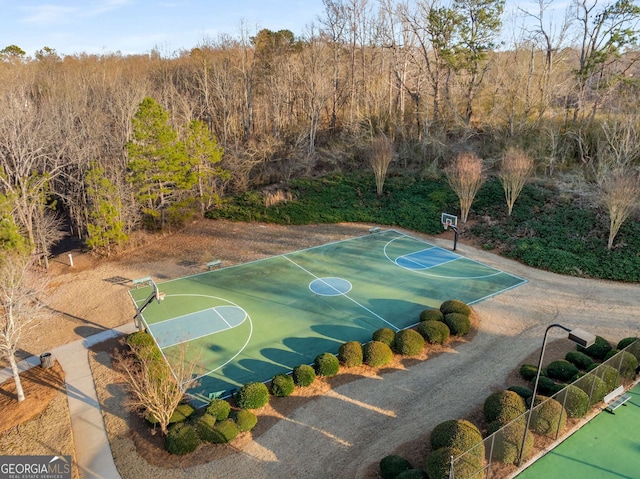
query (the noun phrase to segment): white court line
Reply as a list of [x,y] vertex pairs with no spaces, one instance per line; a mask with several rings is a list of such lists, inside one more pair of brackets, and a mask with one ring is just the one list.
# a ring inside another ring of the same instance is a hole
[[[325,282],[329,287],[334,289],[337,292],[341,294],[339,295],[345,297],[357,305],[387,324],[397,331],[401,330],[400,329],[374,312],[346,294],[343,294],[338,290],[331,285]],[[311,276],[319,280],[324,282],[323,280],[303,267],[284,255],[282,256],[300,269],[301,269]]]

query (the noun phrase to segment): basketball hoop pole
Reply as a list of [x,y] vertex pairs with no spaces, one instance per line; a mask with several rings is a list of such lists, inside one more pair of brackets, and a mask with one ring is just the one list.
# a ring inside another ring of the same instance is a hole
[[458,231],[457,227],[453,225],[449,225],[449,226],[454,232],[454,236],[453,251],[456,251],[457,244],[458,238]]

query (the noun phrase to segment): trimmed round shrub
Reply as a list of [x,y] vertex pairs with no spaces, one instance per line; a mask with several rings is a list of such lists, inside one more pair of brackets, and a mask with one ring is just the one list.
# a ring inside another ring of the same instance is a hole
[[605,356],[603,360],[603,362],[608,360],[614,356],[619,352],[621,352],[617,349],[611,349]]
[[[559,390],[557,384],[550,378],[544,376],[540,376],[538,380],[537,393],[544,395],[552,395]],[[535,382],[535,377],[534,380]]]
[[412,329],[406,329],[400,331],[396,334],[393,346],[393,350],[397,353],[406,356],[414,356],[420,354],[424,348],[425,342],[423,337],[416,331]]
[[218,444],[222,444],[227,443],[234,439],[238,434],[238,427],[234,421],[230,419],[227,419],[216,423],[213,429],[213,442]]
[[[506,464],[516,464],[519,460],[526,423],[523,419],[504,425],[496,421],[490,424],[488,430],[488,435],[495,434],[493,443],[492,458],[500,461]],[[531,454],[534,444],[534,438],[533,434],[528,434],[525,443],[524,448],[523,459]]]
[[135,351],[137,356],[142,360],[163,361],[162,355],[153,338],[149,333],[142,331],[138,331],[128,335],[126,338],[126,343]]
[[521,397],[525,400],[533,396],[533,391],[529,388],[525,386],[515,385],[510,387],[507,390],[515,392]]
[[411,463],[406,459],[398,455],[387,455],[379,462],[381,476],[385,479],[394,479],[402,472],[412,469]]
[[482,443],[482,435],[476,426],[467,420],[460,419],[446,421],[436,426],[431,433],[430,440],[433,450],[449,447],[463,451],[473,449],[472,454],[484,459],[484,446]]
[[579,371],[577,367],[569,361],[565,360],[557,360],[552,362],[547,366],[546,371],[548,377],[562,381],[568,381],[572,379]]
[[602,401],[607,393],[608,392],[606,383],[600,378],[593,374],[587,374],[575,382],[574,385],[584,391],[590,398],[590,407]]
[[219,398],[214,398],[209,404],[206,408],[206,413],[214,417],[217,421],[221,421],[228,418],[231,409],[230,404],[226,401]]
[[[426,463],[426,469],[429,479],[449,479],[451,466],[450,467],[451,456],[458,457],[464,452],[454,448],[446,447],[433,451],[428,457]],[[482,468],[482,463],[480,458],[472,454],[466,454],[458,460],[454,462],[454,477],[457,479],[466,479],[477,476],[478,471]]]
[[427,478],[426,474],[423,470],[419,469],[410,469],[405,471],[404,471],[397,475],[395,479],[425,479]]
[[182,455],[190,453],[196,450],[200,444],[200,440],[198,434],[192,426],[183,422],[179,422],[170,428],[166,437],[165,438],[165,447],[169,453],[177,455]]
[[505,390],[491,394],[485,401],[483,409],[484,416],[487,423],[491,423],[497,421],[503,424],[507,424],[521,415],[526,412],[525,400],[520,395],[513,391]]
[[390,363],[393,357],[393,353],[390,347],[385,343],[378,341],[372,341],[364,345],[363,351],[364,363],[372,367],[378,367],[386,365]]
[[519,372],[521,377],[526,380],[529,381],[533,380],[536,376],[537,372],[537,366],[528,364],[523,364],[520,368]]
[[586,354],[578,351],[571,351],[566,354],[565,359],[576,366],[579,370],[585,370],[593,363],[593,359]]
[[595,362],[593,363],[587,367],[586,372],[591,372],[600,366],[600,363],[597,363]]
[[232,417],[236,425],[239,432],[247,432],[252,430],[256,426],[258,419],[256,415],[252,412],[248,410],[244,409],[234,410]]
[[196,419],[194,423],[194,427],[199,437],[202,441],[209,442],[214,442],[214,429],[216,422],[216,418],[208,413],[206,413]]
[[605,358],[606,354],[613,348],[608,341],[604,338],[600,336],[596,336],[595,343],[587,348],[586,349],[581,346],[577,346],[577,351],[583,352],[595,359],[601,360]]
[[450,331],[448,327],[444,322],[431,320],[421,322],[417,327],[417,331],[429,344],[444,344],[449,339]]
[[605,364],[601,364],[598,368],[593,371],[593,373],[605,382],[608,391],[611,391],[617,387],[620,383],[620,378],[617,369],[611,366]]
[[[184,403],[177,406],[169,420],[169,424],[173,424],[185,421],[189,417],[194,413],[194,409],[191,405]],[[146,418],[146,419],[150,424],[154,425],[158,424],[158,421],[152,413],[149,413]]]
[[387,344],[390,348],[394,341],[395,337],[395,333],[392,329],[388,328],[381,328],[373,333],[372,338],[373,341],[378,341]]
[[556,397],[559,403],[563,404],[568,417],[573,418],[580,418],[585,416],[589,409],[589,397],[583,390],[570,384],[567,388]]
[[293,369],[293,374],[292,374],[295,385],[301,387],[306,387],[312,384],[315,380],[315,370],[309,365],[302,364],[298,366]]
[[459,313],[450,313],[445,315],[444,320],[445,323],[448,327],[452,335],[457,336],[463,336],[470,332],[471,325],[469,317]]
[[339,361],[337,357],[330,353],[326,352],[319,355],[314,359],[314,363],[315,371],[318,376],[332,377],[338,374],[339,368]]
[[614,364],[619,367],[620,371],[620,376],[624,378],[633,378],[636,368],[638,368],[639,362],[637,358],[632,354],[627,351],[622,351],[618,359],[616,359],[617,364]]
[[545,398],[545,400],[534,409],[531,421],[531,430],[541,435],[555,435],[557,431],[563,431],[566,425],[566,421],[567,415],[561,403],[552,398]]
[[464,315],[468,317],[471,315],[471,307],[465,303],[461,301],[457,300],[449,300],[442,303],[439,309],[445,315],[452,313],[456,313]]
[[444,321],[444,314],[438,309],[428,309],[421,312],[419,318],[419,322],[430,321],[437,321],[441,322]]
[[616,349],[621,350],[625,349],[628,346],[638,340],[638,338],[636,337],[627,337],[629,338],[625,338],[618,342]]
[[269,400],[269,393],[266,385],[259,382],[252,382],[241,387],[238,391],[236,398],[236,403],[239,408],[244,409],[255,409],[260,408],[267,404]]
[[275,396],[280,397],[284,397],[288,396],[292,394],[295,388],[294,381],[292,377],[286,374],[278,374],[273,377],[271,385],[271,393]]
[[339,349],[338,356],[340,363],[347,367],[356,367],[362,365],[363,359],[363,351],[361,343],[356,341],[351,341],[341,345]]

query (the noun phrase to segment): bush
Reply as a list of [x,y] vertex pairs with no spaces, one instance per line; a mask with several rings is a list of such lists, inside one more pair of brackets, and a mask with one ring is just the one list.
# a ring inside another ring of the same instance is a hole
[[[464,452],[454,448],[446,447],[433,451],[428,457],[426,463],[426,468],[429,479],[449,479],[451,466],[450,467],[451,456],[458,457]],[[472,477],[477,477],[477,473],[482,467],[482,463],[480,458],[472,454],[467,454],[454,463],[454,477],[457,479],[468,479]]]
[[244,409],[255,409],[260,408],[267,404],[269,400],[269,393],[265,384],[258,382],[253,382],[245,385],[240,388],[237,393],[236,402],[239,408]]
[[587,348],[586,349],[581,346],[577,346],[577,351],[585,353],[591,357],[597,359],[601,360],[605,358],[606,354],[612,349],[612,347],[607,340],[600,336],[596,336],[595,343]]
[[235,422],[231,419],[227,419],[216,423],[213,430],[213,442],[218,444],[222,444],[227,443],[234,439],[238,434],[238,428]]
[[521,415],[526,412],[526,407],[524,399],[514,391],[505,390],[491,394],[485,401],[483,411],[486,422],[491,423],[497,421],[503,424],[507,424]]
[[435,321],[444,322],[444,314],[438,309],[428,309],[421,312],[419,318],[419,322],[430,321]]
[[620,383],[620,379],[618,371],[614,367],[604,364],[602,364],[592,372],[594,374],[605,382],[608,392],[614,390]]
[[226,401],[219,398],[215,398],[207,405],[206,409],[206,413],[214,417],[217,421],[221,421],[228,418],[230,411],[230,404]]
[[396,478],[397,479],[425,479],[427,478],[426,474],[423,470],[419,469],[410,469],[400,473]]
[[359,342],[355,341],[351,341],[341,345],[339,349],[338,356],[339,361],[346,367],[356,367],[361,365],[363,361],[363,351],[362,346]]
[[528,364],[523,364],[520,368],[520,376],[527,381],[531,381],[532,380],[536,377],[537,373],[537,366]]
[[293,369],[293,374],[292,374],[295,385],[302,387],[306,387],[312,384],[315,380],[316,375],[314,370],[311,366],[302,364],[298,366]]
[[579,370],[585,370],[593,363],[593,359],[586,354],[578,351],[571,351],[566,354],[565,359],[576,366]]
[[[185,421],[188,418],[193,414],[194,408],[190,405],[186,403],[178,405],[174,412],[169,420],[169,424],[173,424]],[[154,425],[158,423],[157,419],[155,417],[152,413],[149,413],[145,420]]]
[[618,342],[616,349],[621,350],[625,349],[628,346],[638,340],[638,338],[636,337],[627,337],[629,338],[625,338]]
[[[505,464],[517,464],[519,460],[526,424],[522,419],[511,423],[505,426],[498,422],[491,423],[489,426],[489,435],[501,430],[494,437],[492,455],[492,459],[501,461]],[[534,446],[534,438],[532,434],[528,434],[524,445],[523,458],[525,458],[531,454]]]
[[295,388],[294,381],[292,377],[286,374],[276,374],[272,379],[271,387],[271,391],[274,396],[280,397],[284,397],[288,396],[292,394]]
[[416,331],[412,329],[406,329],[400,331],[396,334],[393,346],[393,350],[397,353],[406,356],[414,356],[420,354],[424,348],[425,343],[423,337]]
[[467,334],[470,330],[470,326],[471,326],[469,317],[459,313],[450,313],[445,315],[444,320],[445,323],[448,327],[452,335],[457,336],[463,336]]
[[450,331],[448,327],[444,322],[431,320],[421,322],[417,327],[417,331],[425,340],[431,344],[444,344],[449,339]]
[[555,435],[557,431],[563,431],[566,425],[566,419],[567,415],[562,405],[556,399],[548,398],[534,409],[531,421],[531,430],[541,435],[546,435],[550,436]]
[[364,363],[372,367],[378,367],[386,365],[390,363],[393,357],[393,353],[390,347],[385,343],[378,341],[372,341],[364,345],[363,351]]
[[584,391],[590,398],[590,407],[602,401],[607,393],[608,392],[606,383],[600,378],[592,374],[587,374],[575,382],[574,385]]
[[569,418],[580,418],[585,416],[589,409],[589,397],[583,390],[573,385],[570,385],[555,398],[564,406]]
[[[433,449],[448,448],[448,447],[464,451],[474,448],[472,454],[476,455],[480,458],[484,458],[484,446],[482,443],[482,435],[475,425],[466,420],[459,419],[446,421],[436,426],[431,433],[430,440]],[[479,445],[478,447],[473,447]]]
[[194,423],[194,427],[199,437],[202,441],[209,442],[214,442],[214,427],[216,423],[216,418],[208,413],[206,413],[199,417],[198,417]]
[[321,354],[317,356],[314,360],[315,371],[318,376],[332,377],[338,374],[339,368],[339,361],[336,356],[330,353],[326,352]]
[[554,394],[562,388],[562,387],[556,384],[553,380],[549,378],[544,376],[540,376],[538,381],[537,392],[549,396]]
[[256,415],[252,412],[248,410],[244,409],[234,410],[232,417],[236,425],[239,432],[247,432],[252,430],[256,426],[258,419]]
[[577,367],[569,361],[565,360],[556,360],[549,364],[546,369],[548,377],[562,381],[568,381],[575,377],[575,375],[579,372]]
[[412,466],[409,461],[402,457],[398,455],[388,455],[381,460],[379,464],[380,468],[380,472],[383,479],[394,479],[402,472],[412,469]]
[[395,336],[395,332],[389,328],[383,328],[374,332],[372,336],[373,341],[378,341],[387,344],[390,348],[394,342]]
[[621,351],[619,357],[614,361],[616,362],[615,366],[619,367],[620,371],[620,376],[624,378],[633,378],[635,371],[639,364],[639,362],[634,355],[626,351]]
[[515,392],[521,397],[526,400],[527,399],[531,397],[532,397],[533,393],[531,389],[525,386],[516,385],[508,388],[509,391],[511,391]]
[[182,455],[190,453],[196,450],[200,444],[200,440],[194,428],[190,425],[183,422],[179,422],[170,428],[165,439],[165,447],[169,453],[177,455]]
[[157,346],[153,338],[150,334],[143,331],[138,331],[128,335],[125,341],[131,348],[135,350],[138,357],[143,360],[163,361],[162,354],[160,350]]
[[457,300],[449,300],[442,303],[440,307],[440,311],[445,315],[452,313],[456,313],[461,314],[468,317],[471,315],[471,308],[465,303],[461,301]]

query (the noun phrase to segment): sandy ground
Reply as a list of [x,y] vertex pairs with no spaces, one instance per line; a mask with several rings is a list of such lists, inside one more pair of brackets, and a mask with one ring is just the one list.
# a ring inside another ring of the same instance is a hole
[[[473,306],[481,323],[471,342],[458,344],[454,349],[384,374],[361,378],[338,386],[312,400],[304,402],[255,438],[246,438],[229,448],[229,453],[213,461],[186,469],[167,469],[151,465],[135,453],[131,435],[127,433],[127,414],[120,405],[118,388],[112,382],[106,357],[98,354],[93,361],[114,452],[115,461],[123,478],[239,477],[244,478],[300,477],[309,478],[377,478],[377,463],[383,456],[398,451],[419,451],[434,426],[443,421],[467,416],[469,411],[479,407],[491,392],[507,386],[507,378],[522,361],[539,349],[546,326],[556,321],[571,328],[580,327],[615,342],[622,338],[639,335],[640,291],[638,284],[622,284],[555,275],[530,268],[466,244],[458,244],[459,253],[526,279],[529,283]],[[367,233],[368,225],[328,225],[295,227],[206,221],[193,224],[183,232],[154,239],[140,238],[137,247],[109,261],[82,254],[75,256],[73,269],[65,255],[54,262],[51,274],[53,291],[49,303],[55,314],[48,320],[45,334],[37,330],[26,344],[26,353],[37,354],[52,347],[131,321],[135,309],[126,293],[133,278],[149,275],[160,280],[202,272],[207,261],[219,257],[225,266]],[[452,240],[447,235],[437,238],[415,235],[450,249]],[[557,331],[551,339],[563,337]]]

